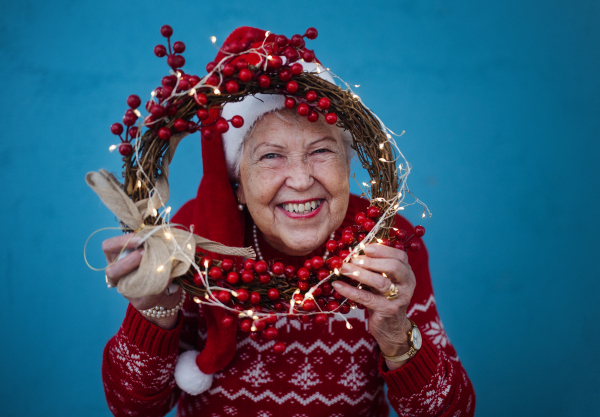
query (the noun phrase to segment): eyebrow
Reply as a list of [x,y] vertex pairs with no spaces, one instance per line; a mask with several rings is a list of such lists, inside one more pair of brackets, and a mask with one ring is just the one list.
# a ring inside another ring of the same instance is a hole
[[[281,149],[285,149],[285,146],[275,143],[267,142],[263,142],[258,145],[253,149],[253,153],[255,153],[260,149],[258,148],[269,146]],[[314,140],[313,142],[309,143],[309,147],[314,145],[322,141],[330,140],[335,142],[335,139],[329,136],[326,136],[319,139]]]

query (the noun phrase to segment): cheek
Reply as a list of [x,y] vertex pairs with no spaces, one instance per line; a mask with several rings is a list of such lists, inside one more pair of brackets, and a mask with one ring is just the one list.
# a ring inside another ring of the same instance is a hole
[[280,187],[282,182],[281,175],[278,174],[277,170],[269,169],[250,169],[247,173],[248,180],[246,181],[247,187],[245,187],[248,205],[249,204],[267,205],[273,198]]

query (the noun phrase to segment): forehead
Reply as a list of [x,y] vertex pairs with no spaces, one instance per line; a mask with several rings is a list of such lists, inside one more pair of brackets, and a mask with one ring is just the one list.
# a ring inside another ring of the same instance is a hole
[[334,125],[328,125],[320,114],[318,122],[309,122],[306,117],[298,115],[295,111],[286,109],[266,114],[258,120],[246,141],[246,145],[253,148],[265,143],[274,144],[287,147],[295,145],[298,146],[306,145],[315,140],[328,137],[341,144],[342,138],[342,134],[340,129]]

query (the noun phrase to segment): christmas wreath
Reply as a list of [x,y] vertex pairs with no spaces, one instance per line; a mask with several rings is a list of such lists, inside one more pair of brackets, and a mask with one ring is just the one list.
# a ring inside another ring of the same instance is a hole
[[[243,332],[261,332],[269,340],[277,339],[277,331],[272,325],[279,315],[298,315],[306,322],[314,316],[317,323],[327,321],[326,314],[346,314],[353,308],[362,308],[334,291],[330,282],[337,279],[358,283],[338,274],[342,263],[360,254],[365,245],[373,241],[405,250],[419,251],[419,242],[412,237],[424,235],[425,229],[420,225],[409,231],[392,228],[394,214],[408,205],[403,199],[409,192],[406,181],[411,168],[394,141],[394,135],[361,100],[351,87],[317,61],[314,52],[306,47],[305,39],[314,40],[318,35],[316,28],[309,28],[304,35],[285,36],[249,29],[243,39],[223,44],[217,61],[208,63],[204,77],[183,72],[185,44],[179,40],[171,45],[172,28],[166,24],[160,29],[168,45],[157,45],[153,50],[157,57],[166,57],[170,72],[152,92],[150,100],[143,105],[139,95],[130,95],[127,100],[128,107],[122,121],[111,126],[111,131],[121,139],[120,144],[111,146],[111,151],[117,149],[124,159],[124,179],[122,184],[105,171],[88,174],[87,181],[122,222],[125,230],[138,232],[157,249],[144,256],[136,285],[129,285],[134,279],[119,281],[119,290],[126,295],[139,296],[163,290],[171,278],[191,295],[195,302],[223,308],[233,313],[222,317],[222,326],[231,326],[236,314]],[[356,215],[354,226],[346,228],[340,236],[327,242],[328,257],[314,257],[297,270],[292,266],[252,259],[253,250],[228,248],[200,237],[169,222],[170,207],[165,204],[168,199],[168,168],[179,142],[185,135],[199,131],[204,141],[210,141],[215,134],[242,127],[245,122],[239,114],[227,119],[222,116],[223,105],[255,94],[284,95],[286,107],[314,122],[321,118],[351,133],[355,150],[363,167],[369,174],[371,182],[362,184],[363,195],[372,203],[366,212]],[[327,72],[343,84],[345,89],[322,79],[320,72]],[[274,350],[281,353],[286,347],[275,342]],[[316,71],[305,71],[306,63],[312,63]],[[139,108],[145,109],[149,114],[143,118]]]

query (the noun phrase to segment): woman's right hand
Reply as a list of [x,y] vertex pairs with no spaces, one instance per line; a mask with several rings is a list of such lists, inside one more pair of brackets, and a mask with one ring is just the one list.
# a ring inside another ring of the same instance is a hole
[[[143,248],[135,248],[141,239],[139,236],[131,236],[131,234],[126,234],[107,239],[103,242],[102,246],[108,266],[105,271],[108,281],[116,286],[122,277],[136,269],[140,265],[144,250]],[[168,310],[175,307],[179,303],[181,296],[181,288],[178,286],[178,290],[168,296],[165,292],[159,294],[137,298],[132,298],[126,297],[135,309],[140,310],[145,310],[157,306],[161,306]],[[177,322],[177,315],[160,318],[155,318],[144,315],[144,318],[164,329],[171,329],[175,327]],[[134,250],[122,259],[116,260],[120,254],[124,249]]]

